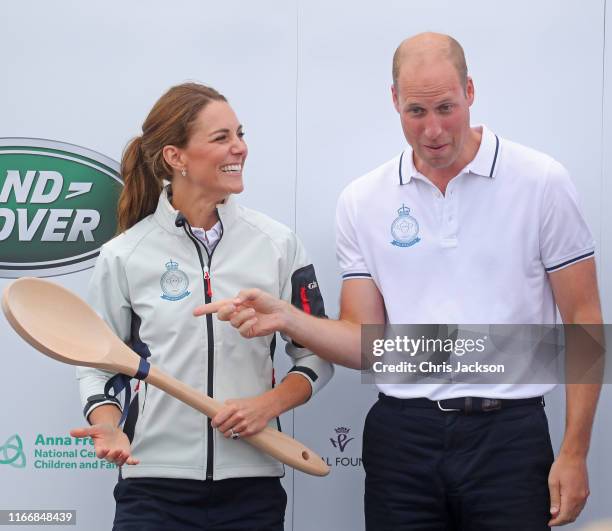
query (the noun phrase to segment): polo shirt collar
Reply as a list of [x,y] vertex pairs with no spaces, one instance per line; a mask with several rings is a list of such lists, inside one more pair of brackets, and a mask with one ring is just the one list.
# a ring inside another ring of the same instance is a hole
[[480,125],[482,132],[481,144],[477,153],[473,160],[467,164],[462,173],[471,173],[485,177],[494,178],[497,165],[497,161],[499,154],[499,138],[490,130],[486,126]]
[[[467,164],[460,173],[469,173],[494,179],[496,172],[499,154],[500,142],[498,137],[484,125],[478,125],[482,130],[482,134],[480,146],[473,160]],[[424,177],[418,171],[414,165],[412,148],[409,145],[400,156],[399,169],[399,184],[401,185],[409,183],[413,177],[420,178]]]

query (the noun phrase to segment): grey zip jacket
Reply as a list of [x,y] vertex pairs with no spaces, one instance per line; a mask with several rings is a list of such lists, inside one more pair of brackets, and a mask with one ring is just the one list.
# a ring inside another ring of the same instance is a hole
[[[229,323],[220,321],[213,315],[197,318],[192,316],[193,308],[206,302],[233,297],[243,288],[256,287],[292,303],[308,313],[324,317],[323,302],[314,271],[297,236],[285,226],[260,213],[239,206],[231,196],[217,208],[224,233],[210,256],[205,247],[190,232],[190,227],[170,203],[164,189],[155,212],[103,246],[90,282],[88,301],[119,337],[137,351],[150,353],[149,362],[196,389],[222,402],[231,398],[254,397],[272,388],[275,335],[245,340]],[[134,426],[132,452],[141,464],[121,468],[124,478],[153,477],[220,480],[225,478],[284,475],[282,464],[244,442],[227,439],[212,427],[205,416],[154,387],[141,384],[137,402],[130,410],[126,424]],[[333,375],[333,366],[285,337],[286,352],[294,360],[291,372],[306,378],[315,394]],[[112,374],[98,369],[78,367],[77,372],[85,417],[101,404],[119,403],[104,396],[104,386]]]

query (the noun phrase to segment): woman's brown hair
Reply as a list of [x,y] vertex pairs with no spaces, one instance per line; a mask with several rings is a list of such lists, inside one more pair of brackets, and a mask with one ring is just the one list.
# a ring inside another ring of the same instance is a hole
[[118,204],[118,231],[123,232],[151,213],[155,211],[163,185],[163,180],[172,180],[172,169],[165,161],[163,155],[163,147],[169,144],[183,149],[188,142],[198,114],[210,101],[227,101],[225,97],[212,88],[196,83],[185,83],[171,88],[156,102],[143,124],[142,134],[129,142],[124,151],[121,162],[121,173],[124,185]]

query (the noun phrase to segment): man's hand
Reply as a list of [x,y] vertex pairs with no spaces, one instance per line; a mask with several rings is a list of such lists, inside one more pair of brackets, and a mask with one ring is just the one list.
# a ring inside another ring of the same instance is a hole
[[97,458],[105,458],[106,460],[119,466],[126,464],[131,465],[139,464],[139,460],[131,456],[131,447],[127,435],[113,424],[103,423],[81,428],[78,428],[70,430],[70,436],[81,438],[91,437],[94,442],[94,447]]
[[252,398],[227,400],[220,411],[213,418],[211,424],[213,428],[218,428],[221,433],[227,438],[231,437],[232,433],[236,433],[243,437],[247,437],[256,434],[265,428],[271,418],[272,405],[266,394]]
[[229,321],[240,333],[244,337],[249,338],[269,335],[277,331],[282,331],[288,315],[292,307],[287,303],[259,289],[248,289],[240,292],[236,298],[217,301],[200,306],[194,310],[193,315],[199,316],[216,312],[220,321]]
[[551,503],[550,510],[552,518],[547,525],[552,526],[560,526],[575,521],[584,507],[589,495],[588,478],[586,462],[586,458],[578,456],[576,457],[560,454],[552,465],[548,479]]
[[361,324],[385,324],[384,300],[372,279],[348,279],[343,282],[341,297],[341,311],[339,320],[321,318],[304,313],[287,302],[278,299],[258,289],[242,290],[236,298],[218,301],[198,307],[193,312],[195,317],[216,312],[219,319],[230,322],[246,338],[265,336],[277,331],[308,349],[323,359],[333,363],[356,369],[362,369],[361,352]]

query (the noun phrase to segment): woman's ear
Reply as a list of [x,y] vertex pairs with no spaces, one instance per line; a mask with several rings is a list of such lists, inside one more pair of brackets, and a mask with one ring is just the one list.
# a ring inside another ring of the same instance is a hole
[[181,150],[175,146],[171,145],[164,146],[162,151],[163,157],[166,163],[172,168],[180,172],[185,166],[184,160],[184,156]]

